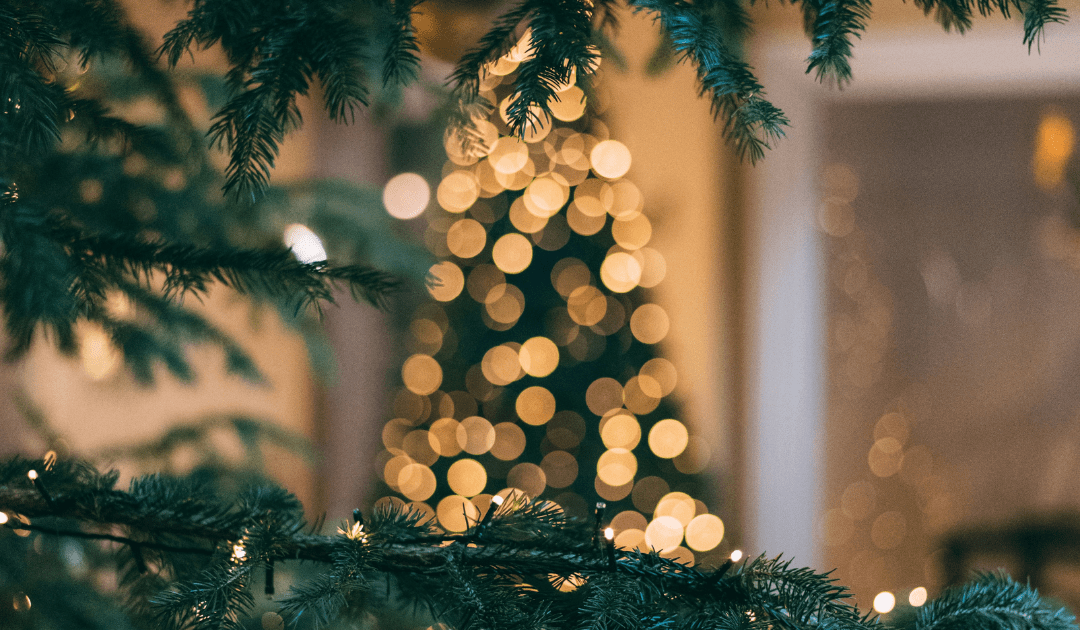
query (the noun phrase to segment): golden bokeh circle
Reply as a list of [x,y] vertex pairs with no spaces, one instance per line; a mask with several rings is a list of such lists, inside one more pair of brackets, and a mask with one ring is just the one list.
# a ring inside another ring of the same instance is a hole
[[485,298],[485,311],[492,320],[501,324],[513,325],[521,316],[525,307],[525,297],[523,292],[514,285],[505,283],[493,287]]
[[435,463],[439,457],[438,453],[432,448],[428,430],[419,429],[411,431],[405,435],[402,441],[402,449],[409,457],[418,462],[429,466]]
[[609,377],[601,377],[590,384],[586,391],[586,402],[589,409],[597,416],[603,416],[611,410],[622,407],[622,397],[623,389],[617,380]]
[[632,482],[637,471],[637,459],[629,450],[620,448],[606,450],[597,460],[597,476],[605,483],[611,486],[621,487]]
[[528,145],[516,137],[512,136],[502,136],[494,144],[488,159],[494,171],[505,174],[510,174],[519,171],[525,167],[529,159]]
[[655,287],[663,280],[666,275],[667,265],[664,256],[658,251],[650,247],[643,247],[636,251],[641,256],[642,272],[639,285],[646,288],[651,288]]
[[456,439],[458,444],[463,451],[472,455],[480,455],[489,451],[495,443],[496,435],[494,428],[488,420],[479,416],[471,416],[462,420],[456,431]]
[[616,179],[626,174],[631,165],[631,155],[629,149],[619,141],[613,140],[606,140],[597,144],[592,150],[589,156],[593,171],[598,175],[607,179]]
[[615,531],[616,535],[627,529],[633,529],[644,530],[648,524],[647,518],[642,514],[634,510],[625,510],[614,517],[611,521],[610,525]]
[[548,106],[556,119],[566,122],[570,122],[579,119],[584,114],[587,104],[587,100],[582,89],[576,86],[571,86],[563,91],[553,95],[548,101]]
[[645,543],[644,527],[640,529],[626,529],[616,535],[614,542],[616,548],[625,550],[648,551],[648,547]]
[[457,436],[460,423],[452,417],[444,417],[433,422],[429,428],[428,435],[429,444],[435,453],[442,457],[454,457],[460,453],[461,448],[457,441]]
[[439,523],[443,529],[449,532],[464,532],[468,527],[469,523],[475,523],[479,516],[479,512],[475,505],[466,498],[458,495],[449,495],[440,500],[436,508],[436,512]]
[[526,234],[533,234],[544,229],[548,222],[548,217],[544,216],[539,216],[530,211],[526,205],[523,197],[518,197],[511,205],[509,212],[509,217],[512,225],[519,231]]
[[660,499],[654,511],[654,517],[665,516],[670,516],[675,518],[680,522],[683,527],[687,526],[694,517],[697,512],[697,506],[695,500],[689,495],[683,492],[670,492]]
[[499,460],[508,461],[518,458],[524,451],[526,444],[526,438],[523,430],[514,423],[505,422],[494,425],[495,443],[490,449],[490,453]]
[[661,552],[678,547],[683,540],[684,530],[682,524],[672,516],[660,516],[650,522],[645,531],[645,542],[648,547]]
[[468,209],[479,197],[481,190],[480,184],[475,174],[470,171],[456,170],[448,174],[439,184],[436,194],[440,206],[452,213],[461,213]]
[[631,492],[633,487],[633,483],[629,482],[620,486],[613,486],[606,483],[597,475],[594,480],[594,490],[599,497],[607,501],[619,501],[627,497]]
[[638,214],[627,220],[616,220],[612,223],[611,232],[616,243],[621,247],[628,250],[637,250],[643,248],[650,241],[652,234],[651,222],[642,214]]
[[636,376],[628,380],[624,388],[623,398],[626,408],[636,414],[643,415],[650,413],[658,407],[660,399],[646,394],[642,387],[642,377]]
[[556,401],[554,396],[547,388],[540,386],[531,386],[522,391],[518,396],[515,403],[515,410],[523,422],[535,426],[543,425],[553,417],[556,409]]
[[656,398],[661,398],[672,393],[677,383],[677,371],[673,363],[666,359],[658,357],[645,362],[639,371],[639,386],[646,395]]
[[573,455],[565,451],[556,450],[545,455],[540,465],[546,476],[547,484],[555,488],[564,488],[570,486],[576,479],[579,471],[578,462]]
[[670,322],[667,314],[660,305],[650,303],[639,306],[632,315],[630,323],[631,331],[637,340],[646,344],[656,344],[665,338],[669,330]]
[[448,249],[456,256],[463,258],[473,258],[482,252],[486,244],[487,232],[483,225],[474,219],[465,218],[457,221],[450,226],[446,238]]
[[904,457],[901,443],[895,437],[886,437],[875,441],[868,454],[868,463],[872,473],[879,477],[889,477],[899,472],[902,466]]
[[527,462],[516,464],[507,474],[507,485],[520,490],[530,497],[536,497],[543,493],[547,485],[545,473],[541,467],[533,463]]
[[412,501],[424,501],[434,494],[436,487],[436,479],[434,474],[428,466],[418,463],[414,463],[406,466],[399,472],[397,484],[401,493]]
[[520,364],[518,351],[508,345],[504,344],[492,348],[483,356],[481,367],[484,377],[492,384],[498,386],[505,386],[515,381],[524,374]]
[[559,359],[559,353],[557,345],[547,337],[540,336],[529,339],[523,343],[519,355],[519,362],[522,368],[527,374],[537,377],[545,377],[549,375],[558,367]]
[[421,395],[428,395],[434,393],[442,383],[443,375],[441,365],[432,357],[425,354],[414,354],[404,361],[401,371],[403,383],[409,391]]
[[484,303],[491,291],[494,287],[505,283],[506,278],[505,274],[493,265],[487,264],[483,264],[475,267],[470,271],[466,284],[466,288],[470,296],[477,302]]
[[590,285],[583,285],[573,290],[567,298],[567,311],[574,322],[582,326],[592,326],[600,322],[606,314],[607,308],[607,297],[595,287]]
[[461,292],[465,284],[463,272],[455,263],[448,261],[443,261],[433,265],[429,270],[429,275],[437,281],[428,285],[428,291],[437,301],[447,302],[456,298]]
[[526,236],[516,233],[510,233],[502,236],[495,243],[492,250],[492,260],[502,272],[515,274],[524,271],[532,261],[532,245]]
[[640,263],[631,255],[625,252],[614,252],[607,256],[601,265],[600,276],[603,283],[611,291],[617,293],[624,293],[628,292],[637,286],[641,278],[642,270]]
[[487,482],[487,472],[483,465],[472,459],[459,459],[452,464],[447,472],[447,480],[452,492],[465,497],[472,497],[483,492]]
[[617,448],[631,450],[637,446],[641,437],[641,429],[637,419],[628,414],[620,413],[607,418],[601,427],[601,437],[604,444],[608,449]]
[[656,423],[649,431],[648,443],[651,451],[658,457],[668,459],[674,458],[683,453],[689,442],[689,434],[684,424],[674,419],[665,419]]
[[551,275],[552,285],[560,295],[566,298],[576,289],[590,284],[592,275],[587,266],[580,260],[572,257],[567,257],[560,260],[553,265]]
[[637,481],[632,492],[632,501],[636,509],[643,513],[652,513],[655,509],[661,498],[670,492],[669,484],[663,478],[655,476],[648,476]]
[[419,174],[406,172],[398,174],[390,179],[383,188],[382,199],[385,208],[390,215],[396,218],[406,220],[415,218],[422,214],[430,201],[431,193],[430,187],[425,179]]

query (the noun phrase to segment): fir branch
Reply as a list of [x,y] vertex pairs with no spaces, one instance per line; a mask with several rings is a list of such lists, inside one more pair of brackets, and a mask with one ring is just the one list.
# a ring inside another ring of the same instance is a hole
[[1038,596],[1038,592],[1000,573],[996,574],[981,574],[970,584],[946,591],[938,599],[927,604],[919,611],[915,626],[916,630],[1008,630],[1019,628],[1034,630],[1067,630],[1076,628],[1075,618],[1065,609],[1052,608]]
[[871,8],[871,0],[827,0],[817,9],[811,32],[813,44],[813,49],[808,59],[807,74],[816,70],[816,80],[821,81],[831,78],[842,86],[851,79],[852,38],[860,38],[870,16]]
[[638,11],[646,10],[651,12],[671,38],[681,61],[688,61],[693,64],[697,73],[702,95],[709,98],[714,116],[724,120],[723,134],[733,146],[740,158],[755,163],[764,156],[764,150],[785,134],[783,129],[789,122],[780,110],[762,98],[763,89],[746,63],[736,57],[724,43],[721,31],[712,18],[684,0],[633,0],[632,5]]
[[406,84],[417,79],[420,65],[418,39],[412,20],[420,0],[381,0],[388,17],[388,40],[383,57],[383,85],[388,86],[392,84]]
[[1027,45],[1029,54],[1033,45],[1040,47],[1045,34],[1045,27],[1049,24],[1064,24],[1067,20],[1066,10],[1058,4],[1057,0],[1023,0],[1021,7],[1024,17],[1024,36],[1023,43]]

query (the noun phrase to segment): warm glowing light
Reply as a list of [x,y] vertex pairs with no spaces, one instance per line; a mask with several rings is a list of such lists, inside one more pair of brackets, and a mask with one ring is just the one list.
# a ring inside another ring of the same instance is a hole
[[619,180],[611,185],[613,200],[608,209],[609,213],[617,219],[628,219],[640,213],[644,205],[644,198],[639,188],[631,180]]
[[551,176],[535,178],[528,186],[522,198],[523,203],[527,210],[538,217],[549,218],[558,212],[567,201],[569,194],[569,188],[562,185]]
[[926,587],[917,587],[910,592],[908,600],[910,605],[914,607],[920,607],[924,605],[928,598],[928,593]]
[[462,213],[475,203],[480,193],[480,184],[475,174],[470,171],[456,170],[447,175],[440,183],[436,192],[438,202],[447,212]]
[[232,550],[232,559],[235,561],[239,561],[243,560],[246,556],[246,550],[242,544],[237,543],[233,545]]
[[13,597],[13,607],[15,611],[25,611],[31,609],[31,600],[25,593],[19,592]]
[[887,437],[875,441],[868,454],[868,463],[872,473],[879,477],[889,477],[899,472],[902,466],[904,457],[901,444],[896,438]]
[[619,141],[613,140],[607,140],[597,144],[590,153],[590,160],[593,171],[602,177],[609,179],[619,178],[626,174],[631,164],[631,156],[627,147]]
[[692,519],[686,528],[685,538],[687,546],[692,550],[703,552],[712,550],[722,541],[725,531],[724,522],[718,517],[711,514],[700,514]]
[[631,331],[637,340],[646,344],[654,344],[664,339],[668,332],[670,324],[669,319],[663,308],[656,304],[645,304],[638,307],[631,317],[630,323]]
[[452,464],[447,472],[447,480],[452,492],[470,498],[484,491],[487,481],[487,473],[483,465],[472,459],[459,459]]
[[437,301],[447,302],[456,298],[461,292],[465,284],[464,274],[457,265],[449,261],[445,261],[434,264],[429,270],[429,274],[437,283],[427,285],[428,291]]
[[495,442],[490,451],[493,456],[504,461],[510,461],[520,456],[526,447],[526,438],[522,429],[513,423],[503,422],[494,426],[495,436]]
[[8,522],[9,518],[7,514],[3,512],[0,512],[0,525],[6,524]]
[[635,376],[628,380],[624,388],[624,404],[631,411],[639,415],[643,415],[653,412],[658,406],[661,399],[649,395],[643,390],[641,385],[643,378]]
[[441,526],[448,532],[461,532],[466,530],[470,522],[475,523],[479,515],[479,510],[473,503],[466,498],[459,495],[450,495],[441,499],[436,508],[436,515]]
[[495,243],[492,250],[492,259],[496,266],[505,273],[515,274],[524,271],[532,261],[532,245],[525,236],[515,233],[509,233],[499,238]]
[[524,376],[524,372],[521,367],[518,352],[510,346],[503,344],[492,348],[486,352],[481,362],[481,367],[484,377],[492,384],[498,386],[505,386]]
[[596,215],[590,215],[583,212],[580,205],[577,200],[569,204],[566,211],[566,219],[569,226],[573,231],[583,236],[590,236],[600,231],[606,224],[606,212]]
[[1071,121],[1065,116],[1058,114],[1046,114],[1041,119],[1038,128],[1032,166],[1036,184],[1043,189],[1053,189],[1063,181],[1066,166],[1073,152],[1075,144],[1075,133]]
[[323,262],[328,258],[321,239],[309,228],[299,223],[289,224],[284,230],[283,240],[286,247],[292,250],[293,254],[300,262],[309,264]]
[[646,362],[639,371],[639,386],[646,395],[655,398],[661,398],[670,394],[674,389],[677,383],[677,371],[671,362],[663,358],[655,358]]
[[38,478],[38,474],[36,470],[32,469],[28,471],[27,476],[30,480],[35,480]]
[[896,602],[895,597],[891,592],[883,591],[875,596],[873,603],[873,607],[876,612],[880,614],[886,614],[893,610]]
[[528,145],[512,135],[499,138],[496,142],[488,158],[495,173],[512,174],[524,168],[529,159]]
[[576,289],[590,283],[592,274],[582,261],[571,257],[560,259],[553,267],[551,273],[552,285],[565,299]]
[[545,455],[540,465],[546,476],[548,485],[555,488],[564,488],[570,486],[576,479],[579,471],[577,461],[573,455],[565,451],[557,450]]
[[687,527],[694,517],[697,511],[696,503],[691,496],[683,492],[676,491],[666,494],[657,504],[654,513],[654,517],[665,516],[670,516],[678,520],[683,527]]
[[563,91],[552,96],[548,101],[548,105],[551,110],[554,117],[562,121],[567,122],[573,121],[579,119],[584,114],[587,100],[581,88],[575,86],[567,88]]
[[601,424],[601,437],[604,444],[607,448],[620,448],[631,450],[637,446],[641,437],[641,428],[636,418],[627,414],[618,414],[609,418]]
[[509,212],[509,217],[512,225],[519,231],[526,234],[533,234],[538,232],[545,228],[548,222],[548,216],[540,216],[536,213],[530,211],[525,202],[525,196],[517,198],[511,205]]
[[739,562],[742,558],[744,554],[741,550],[736,549],[730,554],[730,558],[732,562]]
[[559,361],[559,353],[557,345],[546,337],[532,337],[524,342],[519,353],[519,362],[522,368],[527,374],[537,377],[544,377],[549,375],[557,368]]
[[447,248],[456,256],[463,258],[470,258],[474,257],[482,252],[486,243],[487,232],[482,224],[473,219],[461,219],[450,226],[446,236]]
[[430,187],[423,177],[415,173],[401,173],[390,179],[384,187],[382,197],[384,206],[389,214],[396,218],[406,220],[418,217],[426,208],[430,201],[431,193]]
[[608,540],[613,542],[615,535],[614,529],[610,527],[604,529],[604,537]]
[[666,261],[662,254],[653,248],[648,247],[644,247],[636,251],[641,255],[642,269],[641,278],[638,285],[648,288],[652,288],[658,285],[665,277],[667,268]]
[[438,390],[443,378],[442,369],[437,360],[426,354],[414,354],[404,361],[401,373],[403,381],[407,389],[419,395],[429,395]]
[[682,524],[672,516],[662,516],[654,519],[645,530],[645,541],[647,546],[658,551],[673,549],[681,544],[684,533]]
[[573,321],[581,326],[590,326],[598,324],[604,317],[607,311],[607,297],[596,287],[589,285],[584,285],[573,290],[567,298],[567,311]]
[[103,380],[114,374],[120,366],[122,358],[121,354],[108,335],[100,325],[90,322],[82,322],[79,328],[79,337],[80,341],[79,350],[80,361],[84,372],[91,380],[98,381]]
[[546,489],[546,476],[541,467],[535,464],[527,462],[516,464],[507,474],[507,486],[519,489],[527,495],[533,497],[539,496]]
[[489,451],[495,442],[496,436],[494,428],[487,419],[477,416],[471,416],[463,420],[457,428],[456,433],[457,442],[463,451],[472,455],[480,455]]
[[438,460],[439,456],[432,446],[433,441],[428,430],[420,429],[408,432],[402,440],[402,448],[407,456],[419,463],[430,466]]
[[[459,422],[452,417],[445,417],[437,420],[430,425],[427,437],[430,445],[434,452],[443,457],[454,457],[462,450],[457,441]],[[389,422],[386,426],[392,426]]]
[[491,289],[485,299],[485,310],[492,320],[501,324],[510,325],[515,324],[524,311],[525,303],[525,296],[519,288],[510,284],[501,284]]
[[600,275],[602,281],[607,288],[616,293],[626,293],[637,286],[641,278],[642,268],[639,262],[631,255],[625,252],[616,252],[607,256],[601,266]]
[[648,439],[650,450],[658,457],[669,459],[679,456],[686,448],[689,442],[689,434],[685,426],[676,419],[664,419],[654,425],[650,430]]
[[590,384],[586,391],[586,403],[590,410],[598,416],[604,416],[608,411],[621,407],[622,401],[622,387],[617,380],[607,377],[602,377]]
[[597,462],[597,476],[605,483],[611,486],[621,486],[631,483],[637,471],[637,459],[632,453],[625,449],[616,448],[605,451],[599,458]]
[[556,403],[553,393],[541,386],[532,386],[522,391],[516,399],[515,408],[522,421],[533,426],[542,425],[552,418],[556,409]]
[[645,535],[644,530],[647,525],[643,524],[640,528],[634,528],[626,529],[618,533],[614,542],[616,547],[620,549],[630,550],[647,551],[648,547],[645,543]]
[[493,495],[491,501],[493,503],[497,506],[501,506],[504,502],[505,500],[503,496],[499,495]]

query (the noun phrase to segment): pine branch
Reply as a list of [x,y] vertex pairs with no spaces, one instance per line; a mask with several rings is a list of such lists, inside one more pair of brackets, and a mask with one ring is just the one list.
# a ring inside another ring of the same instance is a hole
[[383,57],[383,85],[399,84],[404,85],[418,78],[420,63],[419,55],[420,47],[412,19],[420,0],[381,0],[388,15],[388,41]]
[[1029,54],[1033,45],[1041,48],[1041,42],[1045,36],[1044,29],[1049,24],[1064,24],[1067,20],[1066,10],[1058,4],[1057,0],[1024,0],[1021,6],[1024,17],[1024,37],[1023,42],[1028,46]]
[[916,630],[1010,630],[1016,628],[1035,630],[1068,630],[1076,627],[1075,618],[1065,609],[1056,609],[1051,607],[1039,597],[1037,591],[1015,581],[1003,574],[981,574],[969,585],[947,591],[938,599],[927,604],[919,611],[915,626]]
[[830,78],[842,86],[851,79],[852,38],[860,38],[870,16],[871,6],[870,0],[825,0],[818,9],[812,28],[813,49],[808,59],[807,73],[816,70],[817,81],[824,81]]

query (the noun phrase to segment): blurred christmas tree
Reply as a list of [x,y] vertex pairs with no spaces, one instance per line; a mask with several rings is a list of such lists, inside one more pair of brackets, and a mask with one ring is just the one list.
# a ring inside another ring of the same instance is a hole
[[[517,489],[532,497],[550,498],[570,514],[584,519],[597,499],[608,504],[618,547],[662,550],[668,556],[691,562],[695,556],[682,542],[700,554],[716,549],[724,533],[723,520],[707,512],[694,478],[706,461],[669,399],[679,377],[675,366],[654,350],[669,330],[664,308],[648,301],[647,289],[660,283],[667,269],[663,255],[648,246],[652,231],[640,190],[625,175],[632,159],[625,145],[609,137],[603,123],[587,114],[588,100],[573,76],[557,87],[548,104],[552,111],[520,139],[509,130],[512,84],[518,68],[534,57],[528,31],[510,50],[482,71],[480,97],[490,102],[492,118],[474,121],[482,142],[468,145],[457,132],[445,135],[446,162],[436,194],[438,205],[427,209],[424,238],[429,250],[445,259],[430,270],[440,283],[429,290],[436,301],[419,305],[409,325],[410,356],[405,360],[393,415],[384,432],[383,481],[420,509],[433,514],[447,531],[461,531],[487,509],[493,493]],[[384,196],[389,213],[402,218],[416,217],[413,187],[427,187],[416,175],[404,174],[388,183]]]

